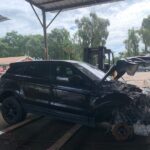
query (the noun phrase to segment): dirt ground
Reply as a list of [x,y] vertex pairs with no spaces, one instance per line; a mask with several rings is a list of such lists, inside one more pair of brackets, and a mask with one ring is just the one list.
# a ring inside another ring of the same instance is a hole
[[126,74],[123,76],[123,78],[127,83],[139,86],[141,88],[146,87],[150,87],[150,72],[137,72],[134,76],[130,76]]
[[[4,129],[9,126],[4,120],[0,111],[0,130],[3,130]],[[0,132],[1,132],[2,131],[0,131]]]

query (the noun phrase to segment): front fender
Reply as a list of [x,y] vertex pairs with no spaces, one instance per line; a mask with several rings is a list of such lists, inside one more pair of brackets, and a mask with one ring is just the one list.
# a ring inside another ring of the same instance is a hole
[[111,94],[106,95],[102,98],[101,98],[96,101],[95,109],[99,109],[106,106],[111,106],[109,105],[116,107],[124,107],[128,106],[131,102],[131,98],[125,94],[121,93],[113,93]]
[[130,105],[131,101],[131,100],[126,94],[118,93],[114,93],[112,94],[107,95],[100,99],[98,99],[96,103],[93,112],[94,110],[94,114],[97,119],[98,117],[98,120],[102,120],[101,119],[104,121],[106,121],[109,117],[109,120],[112,115],[113,110],[117,109],[121,109],[126,107]]

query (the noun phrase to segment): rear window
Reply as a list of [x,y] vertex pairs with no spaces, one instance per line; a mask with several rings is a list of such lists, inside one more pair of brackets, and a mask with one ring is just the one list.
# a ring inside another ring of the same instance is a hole
[[45,62],[39,63],[41,62],[38,62],[34,63],[28,64],[28,66],[25,70],[25,75],[33,77],[42,78],[50,78],[51,77],[50,72],[50,63]]

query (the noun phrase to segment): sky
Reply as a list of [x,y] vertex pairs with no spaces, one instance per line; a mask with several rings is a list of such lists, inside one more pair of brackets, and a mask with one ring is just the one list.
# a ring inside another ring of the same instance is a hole
[[[107,19],[109,19],[110,23],[110,25],[108,29],[109,31],[109,36],[107,41],[106,46],[114,51],[116,54],[125,50],[123,42],[127,37],[128,33],[128,29],[134,27],[135,29],[139,29],[141,25],[143,18],[146,18],[149,14],[150,16],[150,0],[123,0],[125,1],[116,2],[107,4],[97,5],[89,7],[77,9],[61,12],[61,13],[56,19],[48,30],[48,32],[55,28],[66,28],[71,34],[72,35],[77,31],[77,27],[74,20],[82,18],[84,16],[88,16],[91,12],[96,13],[99,17]],[[7,32],[16,31],[21,34],[25,35],[32,34],[43,34],[42,28],[29,4],[24,0],[3,0],[5,1],[0,0],[0,10],[0,14],[9,18],[10,18],[10,20],[5,22],[0,23],[0,37],[4,37]],[[48,22],[54,17],[55,13],[49,13],[48,11],[47,16],[47,22]],[[36,9],[39,15],[41,15],[41,11],[38,9]]]

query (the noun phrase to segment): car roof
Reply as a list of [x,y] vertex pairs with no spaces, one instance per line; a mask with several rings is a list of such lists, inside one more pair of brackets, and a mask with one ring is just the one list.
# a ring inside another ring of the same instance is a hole
[[11,63],[10,66],[17,65],[22,65],[29,64],[38,63],[51,62],[57,62],[61,63],[64,62],[73,64],[74,63],[82,63],[80,61],[70,60],[34,60],[36,61],[31,61],[21,62]]

